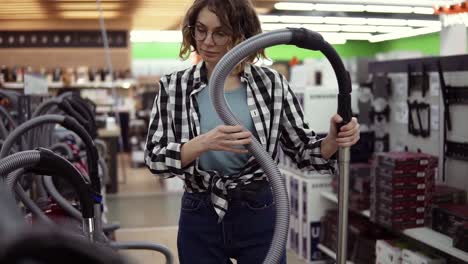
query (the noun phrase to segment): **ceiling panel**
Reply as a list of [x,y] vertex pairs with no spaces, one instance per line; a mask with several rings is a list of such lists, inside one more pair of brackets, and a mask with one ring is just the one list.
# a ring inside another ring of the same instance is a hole
[[[132,29],[144,29],[167,30],[179,28],[183,16],[193,0],[101,0],[101,6],[104,16],[111,24],[113,20],[127,21]],[[45,24],[50,25],[64,23],[71,23],[78,25],[77,21],[82,20],[87,23],[99,17],[96,1],[92,0],[0,0],[1,7],[0,12],[0,22],[5,24],[12,25],[17,21],[31,20],[32,26],[40,20],[54,22]],[[258,13],[265,14],[269,12],[277,0],[256,0],[255,3]]]

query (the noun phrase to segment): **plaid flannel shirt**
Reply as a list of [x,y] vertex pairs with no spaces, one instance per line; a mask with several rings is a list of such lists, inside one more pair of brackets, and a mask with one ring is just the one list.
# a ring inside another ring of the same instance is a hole
[[[197,159],[184,167],[181,166],[181,149],[182,145],[198,135],[200,131],[199,112],[195,94],[208,86],[207,72],[204,63],[200,63],[188,69],[163,76],[159,83],[160,88],[152,109],[145,151],[145,163],[152,173],[163,178],[178,177],[184,181],[184,187],[187,192],[211,192],[211,199],[221,222],[228,208],[228,190],[257,181],[267,181],[266,176],[254,157],[250,158],[241,172],[237,175],[226,176],[214,171],[205,171],[200,168]],[[335,173],[336,159],[325,160],[321,154],[321,141],[317,139],[315,134],[304,121],[303,110],[284,76],[271,69],[247,64],[241,76],[241,81],[246,83],[247,91],[247,103],[260,142],[266,151],[270,153],[273,159],[277,161],[279,147],[297,164],[299,169],[310,170],[315,170],[321,173]]]

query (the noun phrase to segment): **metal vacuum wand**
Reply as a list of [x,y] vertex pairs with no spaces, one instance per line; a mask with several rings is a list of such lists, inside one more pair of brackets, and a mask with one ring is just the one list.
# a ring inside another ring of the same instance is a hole
[[338,264],[346,264],[347,248],[347,239],[348,217],[348,205],[349,183],[349,173],[350,151],[350,147],[344,147],[339,149],[339,189],[338,202],[339,208],[338,231],[337,261]]

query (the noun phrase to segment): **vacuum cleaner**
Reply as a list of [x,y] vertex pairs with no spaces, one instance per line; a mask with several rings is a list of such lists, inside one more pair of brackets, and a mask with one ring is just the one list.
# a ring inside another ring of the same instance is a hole
[[[242,125],[234,115],[227,104],[224,95],[224,84],[227,77],[235,66],[250,55],[268,47],[283,44],[295,45],[301,48],[322,52],[331,64],[337,77],[339,89],[338,100],[338,113],[344,120],[339,126],[340,127],[351,121],[352,116],[351,103],[351,80],[340,57],[334,49],[319,33],[302,28],[289,28],[267,32],[257,35],[243,42],[231,50],[219,61],[214,70],[209,85],[210,96],[215,109],[223,122],[227,125]],[[276,208],[275,230],[268,253],[263,263],[279,263],[283,255],[286,243],[289,226],[289,207],[288,196],[285,185],[280,172],[275,162],[256,139],[252,138],[253,142],[248,147],[249,152],[254,156],[267,176],[271,186]],[[349,168],[350,152],[349,147],[339,148],[339,168],[340,180],[338,238],[337,253],[337,263],[342,264],[346,263],[348,211]]]

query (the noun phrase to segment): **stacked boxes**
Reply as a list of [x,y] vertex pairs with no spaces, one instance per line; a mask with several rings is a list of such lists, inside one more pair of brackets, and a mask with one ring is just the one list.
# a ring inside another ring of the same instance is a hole
[[[356,264],[363,264],[376,263],[376,258],[375,251],[376,241],[380,239],[386,239],[394,237],[384,229],[370,223],[368,218],[358,214],[350,212],[349,215],[347,253],[347,259]],[[337,227],[338,215],[338,210],[329,210],[323,218],[322,221],[321,243],[336,253],[338,231]]]
[[408,249],[403,249],[402,254],[402,264],[445,264],[446,260],[434,255],[410,250]]
[[402,262],[402,252],[406,245],[402,244],[401,243],[401,242],[385,240],[378,240],[376,243],[376,264],[401,264]]
[[297,170],[293,170],[282,168],[282,174],[285,176],[289,191],[290,205],[290,223],[288,243],[288,247],[297,255],[309,263],[316,263],[314,264],[324,263],[325,257],[318,247],[321,230],[321,225],[320,220],[330,205],[323,201],[320,195],[322,191],[331,191],[331,175],[322,175],[315,172],[310,172],[299,174]]
[[301,197],[302,201],[301,210],[301,248],[302,246],[301,257],[309,263],[316,263],[325,259],[322,252],[318,248],[320,241],[321,223],[320,221],[325,212],[330,206],[328,203],[324,203],[320,193],[323,191],[331,191],[331,175],[322,175],[315,172],[310,172],[303,175],[300,180],[301,187]]
[[371,193],[371,205],[370,209],[372,221],[386,227],[398,230],[424,226],[430,218],[431,195],[433,191],[434,187],[435,170],[437,166],[437,158],[433,156],[421,153],[397,152],[377,153],[372,167]]

